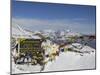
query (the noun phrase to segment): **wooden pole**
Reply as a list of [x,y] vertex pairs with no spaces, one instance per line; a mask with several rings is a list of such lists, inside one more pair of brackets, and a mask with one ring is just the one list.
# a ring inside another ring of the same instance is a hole
[[20,52],[20,39],[18,37],[18,55]]

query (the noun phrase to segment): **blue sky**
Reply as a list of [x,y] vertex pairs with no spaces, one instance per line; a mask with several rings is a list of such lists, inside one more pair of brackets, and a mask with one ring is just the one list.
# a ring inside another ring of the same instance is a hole
[[27,2],[17,1],[13,1],[12,4],[12,17],[13,21],[17,22],[18,24],[23,25],[21,26],[27,29],[30,29],[34,31],[35,30],[41,30],[50,29],[54,30],[61,29],[66,29],[68,28],[72,30],[72,31],[79,32],[85,34],[94,34],[95,32],[95,12],[96,14],[95,8],[96,10],[95,6],[84,6],[78,5],[58,4],[53,4],[41,3]]

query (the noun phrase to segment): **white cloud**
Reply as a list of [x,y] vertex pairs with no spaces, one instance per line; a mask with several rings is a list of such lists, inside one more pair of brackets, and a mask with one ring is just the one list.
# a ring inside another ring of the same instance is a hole
[[[89,23],[85,23],[86,20],[81,18],[80,20],[79,18],[73,19],[50,19],[52,20],[45,19],[47,20],[41,19],[33,19],[19,18],[12,18],[12,22],[15,22],[21,26],[26,29],[31,29],[32,31],[37,30],[41,30],[50,29],[55,30],[62,29],[60,30],[65,29],[65,30],[68,29],[72,29],[70,30],[82,33],[95,33],[95,25],[93,24],[89,25]],[[80,21],[81,19],[81,23]]]

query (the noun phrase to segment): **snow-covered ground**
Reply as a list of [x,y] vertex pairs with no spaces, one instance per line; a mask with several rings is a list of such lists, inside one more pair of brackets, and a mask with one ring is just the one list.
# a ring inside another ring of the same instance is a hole
[[[70,46],[67,45],[66,47],[72,47],[73,51],[70,51],[62,52],[58,55],[60,56],[56,56],[56,59],[52,61],[47,62],[47,64],[45,66],[44,70],[41,72],[54,71],[70,70],[90,69],[94,69],[95,67],[95,49],[92,48],[88,46],[83,46],[83,48],[81,48],[81,44],[73,43],[75,44],[71,44]],[[12,74],[21,73],[27,73],[40,72],[40,71],[42,67],[43,66],[37,65],[31,65],[25,64],[21,65],[23,64],[17,65],[19,64],[14,64],[13,59],[12,60]],[[14,24],[13,25],[15,26],[12,26],[12,36],[15,38],[23,38],[21,37],[28,38],[38,38],[35,34],[35,36],[29,32],[27,32],[18,25]],[[46,53],[51,53],[51,49],[53,53],[54,52],[56,52],[54,51],[58,49],[58,45],[54,44],[52,44],[52,41],[48,40],[47,40],[45,44],[44,42],[44,47],[45,45],[47,49],[45,50],[49,51]],[[64,32],[61,32],[61,36],[60,36],[61,38],[59,39],[64,39],[62,40],[66,39],[66,36],[73,36],[75,35],[79,36],[82,35],[78,33],[74,34],[76,33],[67,32],[67,33],[65,37],[64,34],[65,36]],[[45,36],[49,36],[54,38],[54,37],[58,35],[53,31],[49,30],[50,31],[45,31],[44,34]],[[58,39],[57,37],[53,40]],[[38,31],[34,33],[39,33]],[[79,51],[80,52],[75,52],[75,51]],[[62,36],[64,37],[61,37]],[[75,47],[76,46],[78,47]]]
[[56,71],[69,70],[73,70],[86,69],[94,69],[95,67],[95,53],[89,54],[84,54],[83,56],[79,56],[81,55],[73,52],[64,52],[66,53],[62,53],[58,56],[60,57],[57,57],[55,61],[49,62],[48,63],[45,67],[45,68],[44,72],[49,71]]
[[18,65],[14,64],[14,62],[12,62],[12,74],[21,73],[27,73],[36,72],[40,72],[41,68],[41,66],[39,65],[34,65],[36,66],[26,64],[20,65],[16,64]]
[[[57,71],[68,70],[72,70],[87,69],[94,69],[95,67],[95,49],[92,48],[88,46],[85,46],[81,49],[85,51],[85,50],[94,51],[94,52],[89,53],[91,54],[85,53],[84,53],[82,57],[80,54],[80,53],[71,52],[69,51],[60,53],[60,55],[55,58],[57,59],[51,62],[50,60],[47,64],[46,63],[44,70],[41,72],[53,71]],[[12,63],[12,72],[13,74],[20,73],[27,73],[36,72],[40,72],[41,68],[41,66],[37,65],[36,66],[30,65],[24,64],[26,65],[15,65],[13,61]]]

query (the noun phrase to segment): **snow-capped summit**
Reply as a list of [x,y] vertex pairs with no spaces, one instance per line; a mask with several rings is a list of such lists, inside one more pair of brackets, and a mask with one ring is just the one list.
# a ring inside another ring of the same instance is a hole
[[80,33],[76,32],[68,32],[66,35],[66,37],[78,36],[82,36]]
[[19,25],[13,22],[12,23],[12,37],[17,38],[31,38],[40,39],[40,37],[32,34],[32,33],[25,30]]

